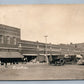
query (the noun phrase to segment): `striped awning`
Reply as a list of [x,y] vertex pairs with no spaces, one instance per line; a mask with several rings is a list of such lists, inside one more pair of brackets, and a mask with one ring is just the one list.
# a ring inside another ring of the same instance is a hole
[[18,52],[0,52],[0,58],[23,58],[23,56]]

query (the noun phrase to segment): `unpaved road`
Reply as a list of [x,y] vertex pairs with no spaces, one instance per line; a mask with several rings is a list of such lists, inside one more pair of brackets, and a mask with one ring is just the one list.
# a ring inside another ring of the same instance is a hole
[[63,79],[69,80],[74,79],[72,80],[76,79],[74,80],[80,79],[84,79],[84,65],[71,65],[57,66],[53,66],[46,64],[31,64],[27,63],[29,64],[25,64],[11,65],[7,67],[9,68],[0,68],[0,80],[65,80]]

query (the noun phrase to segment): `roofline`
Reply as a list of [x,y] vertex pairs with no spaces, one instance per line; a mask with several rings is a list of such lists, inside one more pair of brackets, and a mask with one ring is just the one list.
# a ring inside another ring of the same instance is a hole
[[0,26],[11,27],[9,28],[19,29],[20,31],[20,28],[7,25],[3,24],[0,24]]

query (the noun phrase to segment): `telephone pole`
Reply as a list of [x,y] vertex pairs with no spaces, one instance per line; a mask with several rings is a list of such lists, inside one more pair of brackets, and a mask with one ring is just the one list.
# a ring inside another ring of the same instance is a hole
[[49,36],[44,36],[45,38],[45,53],[46,61],[48,64],[48,60],[47,51],[47,37]]

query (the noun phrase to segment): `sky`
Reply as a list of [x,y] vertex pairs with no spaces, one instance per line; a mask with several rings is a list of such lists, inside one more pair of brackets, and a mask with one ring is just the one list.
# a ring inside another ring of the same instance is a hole
[[41,4],[39,5],[0,5],[0,24],[3,24],[11,26],[20,28],[21,30],[21,39],[23,40],[36,41],[45,42],[45,37],[43,36],[47,35],[48,36],[47,41],[49,43],[59,44],[60,43],[64,43],[66,44],[71,42],[74,43],[80,43],[84,42],[84,36],[83,38],[84,34],[84,4],[67,4],[61,5],[63,4],[57,5],[55,4],[51,5],[47,4],[45,5]]

